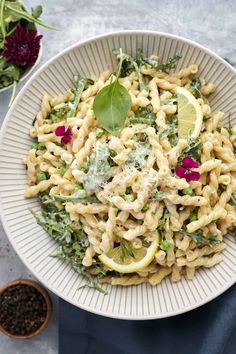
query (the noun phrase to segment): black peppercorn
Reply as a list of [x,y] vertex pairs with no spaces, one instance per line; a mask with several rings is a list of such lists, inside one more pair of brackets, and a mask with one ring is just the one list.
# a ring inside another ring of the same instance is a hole
[[0,296],[0,322],[3,328],[8,332],[14,335],[29,335],[37,331],[41,327],[45,320],[47,315],[47,305],[44,297],[37,289],[32,286],[24,284],[18,285],[13,285],[6,289]]

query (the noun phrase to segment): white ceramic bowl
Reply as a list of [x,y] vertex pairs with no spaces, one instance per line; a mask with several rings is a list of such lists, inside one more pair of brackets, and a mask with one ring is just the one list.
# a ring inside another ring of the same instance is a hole
[[18,95],[7,115],[1,131],[0,156],[0,192],[2,221],[6,232],[15,250],[26,265],[39,280],[52,291],[61,297],[75,305],[89,311],[106,316],[125,319],[148,319],[161,318],[179,314],[195,308],[211,300],[222,293],[236,282],[236,245],[232,236],[228,235],[225,239],[227,247],[223,254],[224,261],[211,269],[202,269],[198,272],[192,282],[183,278],[179,283],[173,283],[167,278],[160,285],[153,287],[146,284],[130,287],[116,287],[104,286],[110,294],[106,296],[89,288],[77,289],[84,281],[66,262],[48,256],[55,248],[56,244],[42,228],[37,225],[28,208],[39,208],[37,199],[24,200],[23,192],[27,186],[25,168],[22,161],[30,146],[31,142],[28,133],[33,120],[39,108],[42,95],[47,92],[51,95],[57,95],[64,92],[73,85],[73,76],[78,73],[86,77],[98,73],[107,68],[114,68],[115,60],[112,54],[112,49],[121,47],[128,53],[135,54],[136,48],[143,48],[145,56],[157,52],[163,62],[178,51],[182,53],[183,59],[178,63],[177,70],[192,63],[197,63],[200,67],[199,75],[216,84],[218,90],[210,97],[210,103],[214,111],[222,110],[227,113],[231,112],[236,124],[236,72],[232,67],[214,53],[191,41],[175,36],[163,33],[140,31],[130,31],[109,34],[91,39],[85,42],[74,45],[55,57],[38,70],[32,77]]

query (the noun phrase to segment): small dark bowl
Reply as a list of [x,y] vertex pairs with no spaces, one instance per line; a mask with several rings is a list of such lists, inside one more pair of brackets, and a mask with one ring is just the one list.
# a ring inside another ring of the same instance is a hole
[[47,326],[52,314],[52,302],[50,297],[47,291],[38,283],[34,281],[26,279],[19,279],[8,283],[0,289],[0,295],[4,293],[6,290],[15,285],[28,285],[32,287],[33,287],[39,291],[45,300],[47,308],[47,312],[45,320],[39,328],[34,332],[30,334],[26,335],[16,335],[9,332],[4,328],[3,327],[1,323],[0,324],[0,331],[4,334],[12,338],[17,339],[28,339],[33,337],[41,333],[46,327]]

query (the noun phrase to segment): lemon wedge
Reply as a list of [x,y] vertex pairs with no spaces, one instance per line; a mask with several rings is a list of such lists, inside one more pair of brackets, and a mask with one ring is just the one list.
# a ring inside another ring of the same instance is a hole
[[133,248],[130,242],[122,240],[122,244],[110,250],[107,254],[103,254],[98,257],[100,261],[110,269],[116,271],[120,273],[129,273],[136,272],[143,269],[149,265],[152,261],[158,248],[159,242],[159,234],[157,233],[155,238],[151,243],[143,242],[142,247],[137,249]]
[[201,131],[203,116],[201,108],[195,97],[186,89],[182,87],[177,87],[177,96],[178,118],[178,137],[184,139],[188,138],[189,136],[196,139]]

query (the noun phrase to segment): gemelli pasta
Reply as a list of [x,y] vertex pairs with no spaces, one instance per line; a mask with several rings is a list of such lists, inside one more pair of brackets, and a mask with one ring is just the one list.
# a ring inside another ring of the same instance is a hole
[[[76,87],[57,97],[51,97],[46,93],[42,99],[41,108],[29,133],[34,141],[24,161],[26,166],[29,186],[24,193],[26,198],[38,196],[41,204],[41,211],[33,213],[37,221],[58,243],[59,247],[52,255],[68,260],[74,269],[87,278],[88,284],[101,290],[97,282],[126,286],[148,283],[155,286],[168,276],[176,283],[184,276],[191,280],[199,267],[209,268],[222,261],[222,251],[225,247],[224,235],[236,226],[236,161],[234,151],[236,144],[236,127],[222,127],[223,112],[211,112],[209,97],[216,89],[213,83],[206,83],[204,78],[197,78],[198,67],[195,63],[177,72],[173,70],[180,57],[171,58],[166,64],[160,64],[156,55],[146,59],[140,56],[134,59],[121,51],[117,55],[119,68],[113,73],[107,71],[91,79],[76,78]],[[179,86],[189,93],[203,116],[198,136],[193,137],[190,130],[187,138],[180,137],[179,128],[180,100],[178,94]],[[104,115],[104,105],[108,105],[110,99],[112,104]],[[111,107],[116,107],[116,113]]]

